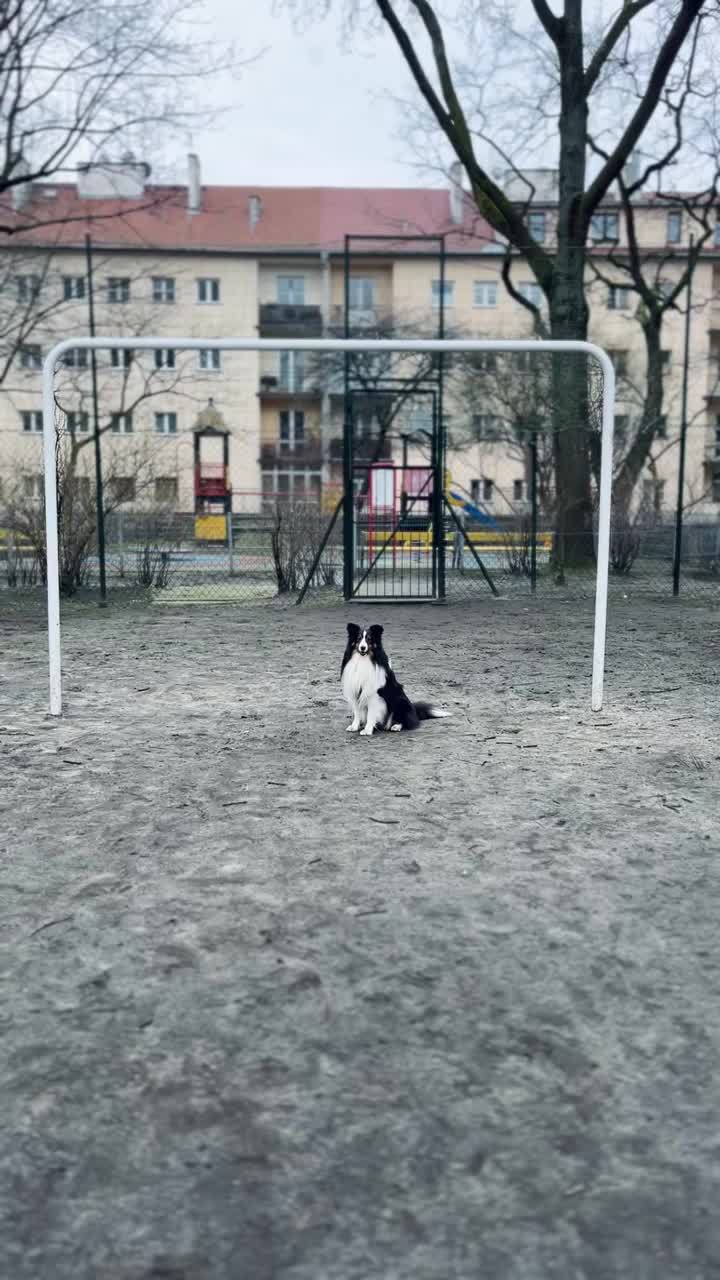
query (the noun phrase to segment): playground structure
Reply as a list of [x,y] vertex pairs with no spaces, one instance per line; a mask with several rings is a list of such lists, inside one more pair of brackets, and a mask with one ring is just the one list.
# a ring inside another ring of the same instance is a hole
[[[232,511],[232,493],[229,468],[229,444],[230,432],[224,425],[224,420],[211,399],[206,409],[200,413],[193,434],[194,535],[197,542],[223,543],[227,535],[228,518]],[[222,461],[218,461],[216,456],[209,458],[209,454],[216,454],[218,444],[222,451]]]

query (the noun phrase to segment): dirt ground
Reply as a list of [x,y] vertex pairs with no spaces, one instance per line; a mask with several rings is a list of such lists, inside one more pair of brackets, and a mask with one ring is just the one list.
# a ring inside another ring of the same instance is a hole
[[338,679],[345,624],[358,610],[279,607],[71,611],[64,630],[67,713],[60,723],[47,718],[45,636],[40,620],[1,614],[2,906],[0,1273],[12,1280],[706,1280],[720,1275],[720,1081],[718,613],[698,604],[616,603],[610,619],[606,711],[589,713],[591,608],[485,599],[473,605],[367,609],[362,618],[385,623],[387,651],[412,694],[443,702],[455,715],[411,735],[347,736]]

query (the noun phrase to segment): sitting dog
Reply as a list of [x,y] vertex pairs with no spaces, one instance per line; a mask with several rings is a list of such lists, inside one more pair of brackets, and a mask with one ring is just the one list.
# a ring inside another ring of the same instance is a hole
[[410,701],[394,673],[382,643],[383,627],[377,624],[364,629],[353,623],[347,625],[348,640],[341,667],[341,681],[343,696],[351,707],[353,718],[346,731],[371,736],[377,728],[396,732],[416,729],[423,719],[446,718],[450,713],[423,702],[414,703]]

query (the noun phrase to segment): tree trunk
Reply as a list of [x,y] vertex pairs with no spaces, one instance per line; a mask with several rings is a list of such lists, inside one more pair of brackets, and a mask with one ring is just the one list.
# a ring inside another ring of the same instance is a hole
[[[585,299],[585,242],[587,231],[582,205],[586,176],[587,102],[584,87],[582,15],[582,0],[566,0],[564,26],[560,55],[561,101],[557,248],[550,299],[550,326],[552,339],[587,339],[588,312]],[[577,353],[553,356],[553,426],[556,475],[556,531],[554,557],[560,567],[591,564],[594,559],[593,524],[589,439],[589,403],[587,357]]]
[[649,315],[643,319],[643,330],[646,344],[647,364],[646,389],[641,419],[632,444],[620,467],[614,482],[614,498],[616,505],[624,510],[629,509],[634,491],[648,458],[650,449],[657,435],[663,406],[663,373],[661,347],[661,321]]

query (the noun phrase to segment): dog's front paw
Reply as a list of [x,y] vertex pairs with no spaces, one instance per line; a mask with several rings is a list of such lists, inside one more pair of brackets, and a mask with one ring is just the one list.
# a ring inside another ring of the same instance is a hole
[[372,736],[374,731],[372,727],[366,727],[360,730],[361,736]]
[[352,723],[346,727],[346,732],[356,733],[360,731],[360,726]]

